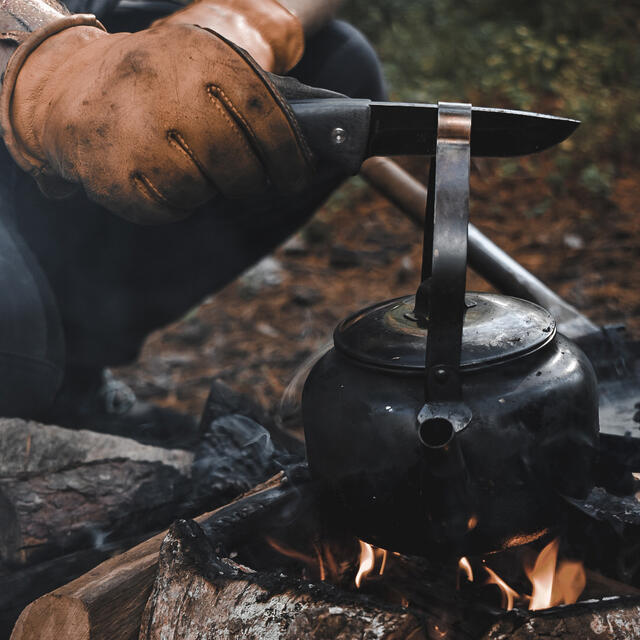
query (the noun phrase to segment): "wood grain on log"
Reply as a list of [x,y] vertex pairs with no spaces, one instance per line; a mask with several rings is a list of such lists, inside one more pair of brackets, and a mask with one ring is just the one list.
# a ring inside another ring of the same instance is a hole
[[349,598],[341,602],[321,597],[320,588],[303,590],[290,581],[286,586],[261,584],[251,570],[219,558],[202,530],[194,522],[180,521],[172,526],[162,546],[158,574],[142,619],[140,640],[159,640],[169,637],[191,640],[203,638],[242,638],[248,640],[295,640],[302,638],[313,640],[350,640],[354,638],[374,638],[378,640],[423,640],[430,636],[423,623],[407,611],[377,608]]
[[[155,528],[171,519],[172,509],[188,495],[194,454],[188,451],[166,449],[144,445],[126,438],[85,431],[77,431],[15,419],[0,420],[0,522],[0,567],[23,566],[80,548],[100,547],[102,540],[122,529],[125,535]],[[132,526],[132,514],[137,517]]]
[[501,621],[493,626],[487,634],[483,636],[483,640],[548,640],[552,638],[559,640],[632,640],[640,637],[640,598],[633,596],[607,598],[602,600],[581,602],[577,604],[538,612],[511,612]]
[[[163,531],[126,552],[104,562],[91,571],[66,585],[38,599],[25,608],[14,627],[10,640],[132,640],[137,637],[143,610],[152,587],[157,568],[159,550],[167,531]],[[197,521],[207,526],[210,521],[235,515],[248,510],[252,503],[258,508],[269,502],[270,497],[277,499],[277,492],[286,482],[284,474],[279,474],[228,505],[198,517]],[[261,502],[258,496],[264,496],[265,501]]]

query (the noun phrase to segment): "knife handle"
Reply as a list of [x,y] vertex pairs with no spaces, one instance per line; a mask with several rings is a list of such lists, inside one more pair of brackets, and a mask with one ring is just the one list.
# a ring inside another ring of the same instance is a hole
[[346,175],[354,175],[358,173],[363,162],[366,157],[369,137],[371,101],[362,99],[336,98],[293,100],[289,102],[306,140],[314,154],[324,163],[330,163],[344,171]]

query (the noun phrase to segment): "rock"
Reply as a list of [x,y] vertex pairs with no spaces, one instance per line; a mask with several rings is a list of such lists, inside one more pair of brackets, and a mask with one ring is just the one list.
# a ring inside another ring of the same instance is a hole
[[570,233],[566,233],[563,238],[563,242],[567,248],[575,250],[579,250],[584,248],[585,243],[582,237],[576,234]]
[[263,289],[269,287],[278,286],[283,282],[284,276],[284,272],[281,263],[275,258],[271,256],[267,256],[258,263],[245,272],[240,279],[240,286],[248,293],[257,293]]

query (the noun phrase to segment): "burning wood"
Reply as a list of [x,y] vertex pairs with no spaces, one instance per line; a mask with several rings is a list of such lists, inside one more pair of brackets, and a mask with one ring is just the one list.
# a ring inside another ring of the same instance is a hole
[[[167,532],[165,531],[149,539],[126,552],[101,564],[90,572],[33,602],[21,613],[10,640],[40,640],[64,638],[70,640],[77,638],[112,638],[120,640],[129,640],[137,637],[140,624],[140,618],[155,577],[160,546]],[[280,488],[284,480],[284,475],[280,474],[237,500],[211,513],[204,514],[197,519],[210,530],[214,530],[223,523],[238,533],[242,528],[242,520],[255,511],[266,511],[281,498]]]
[[[520,593],[513,588],[493,569],[487,565],[487,559],[482,560],[482,569],[489,576],[484,584],[495,585],[499,588],[502,599],[502,607],[507,610],[513,609],[516,604],[524,605],[530,610],[534,611],[577,602],[586,585],[586,573],[582,562],[565,559],[557,560],[561,538],[557,537],[546,545],[536,556],[524,558],[523,569],[531,585],[531,594]],[[459,562],[459,568],[465,575],[468,583],[475,582],[472,566],[466,557],[462,557]]]
[[[316,527],[319,521],[314,506],[314,487],[303,472],[297,472],[296,482],[290,482],[282,475],[244,498],[200,519],[202,526],[182,521],[173,527],[160,547],[162,534],[104,564],[82,578],[35,602],[23,613],[11,640],[82,637],[153,640],[164,637],[168,631],[184,640],[212,635],[263,637],[285,640],[295,637],[322,640],[335,637],[336,629],[341,629],[345,637],[364,637],[375,632],[378,639],[476,639],[488,631],[487,640],[503,637],[507,628],[518,638],[540,638],[551,629],[558,638],[591,637],[576,632],[586,625],[609,623],[619,630],[638,609],[640,600],[620,598],[617,602],[622,612],[613,617],[609,600],[600,605],[579,605],[570,609],[507,613],[492,606],[492,590],[484,585],[488,582],[501,586],[506,608],[524,604],[531,609],[578,597],[582,575],[569,560],[559,559],[559,540],[554,540],[520,570],[530,572],[532,595],[520,595],[487,563],[495,557],[461,559],[457,562],[404,556],[375,547],[356,538],[332,538]],[[635,593],[614,581],[603,579],[604,593]],[[510,549],[503,557],[522,557],[523,553]],[[544,593],[551,594],[551,601],[539,601]],[[456,592],[456,573],[460,583]]]
[[529,609],[533,610],[544,609],[563,604],[572,604],[576,602],[586,586],[586,574],[583,564],[578,561],[562,560],[558,563],[559,538],[557,538],[542,549],[531,568],[525,566],[525,570],[532,585],[532,593],[529,605]]
[[317,640],[334,640],[337,630],[343,638],[375,637],[381,640],[426,640],[435,628],[432,623],[431,630],[412,612],[377,607],[365,599],[344,598],[327,587],[308,585],[260,575],[227,559],[217,557],[210,543],[194,525],[183,521],[173,526],[163,545],[158,576],[142,620],[140,640],[154,640],[170,636],[187,640],[206,637],[305,638]]

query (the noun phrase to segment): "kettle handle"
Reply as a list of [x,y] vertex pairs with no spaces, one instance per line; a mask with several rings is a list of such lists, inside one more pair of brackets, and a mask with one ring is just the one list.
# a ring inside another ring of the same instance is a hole
[[422,281],[416,294],[415,314],[420,324],[427,327],[425,383],[425,402],[430,403],[462,402],[461,378],[459,374],[465,306],[465,298],[469,212],[469,181],[472,108],[470,104],[439,102],[438,107],[438,121],[436,155],[431,163],[423,248]]

